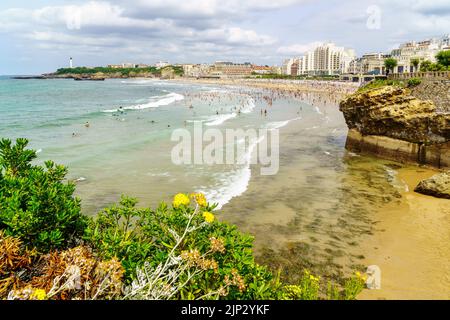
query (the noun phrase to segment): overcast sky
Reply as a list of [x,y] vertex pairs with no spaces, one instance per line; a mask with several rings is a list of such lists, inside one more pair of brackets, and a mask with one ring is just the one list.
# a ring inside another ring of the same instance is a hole
[[450,0],[220,0],[111,0],[99,1],[67,0],[0,0],[0,74],[33,74],[52,71],[58,68],[67,66],[69,57],[73,56],[75,65],[94,66],[125,62],[147,63],[151,64],[160,60],[181,63],[195,63],[212,62],[216,60],[247,61],[260,64],[279,65],[285,57],[296,56],[322,42],[332,41],[339,45],[354,48],[358,54],[380,51],[387,52],[403,41],[418,40],[450,33]]

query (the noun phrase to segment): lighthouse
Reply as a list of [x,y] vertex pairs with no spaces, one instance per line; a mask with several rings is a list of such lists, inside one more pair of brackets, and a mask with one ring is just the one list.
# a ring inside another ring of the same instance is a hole
[[73,67],[73,60],[71,56],[70,58],[69,63],[71,70]]

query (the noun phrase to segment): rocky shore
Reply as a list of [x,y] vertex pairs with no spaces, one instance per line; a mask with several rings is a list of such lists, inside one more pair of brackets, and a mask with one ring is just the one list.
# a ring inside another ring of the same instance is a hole
[[361,90],[349,96],[340,103],[340,109],[343,113],[349,130],[346,146],[347,149],[356,152],[369,154],[384,158],[402,162],[416,163],[441,169],[450,168],[450,113],[440,112],[432,100],[422,100],[413,95],[410,89],[394,86],[385,86],[378,88]]
[[450,199],[450,171],[437,174],[428,179],[422,180],[417,186],[414,191],[425,195],[429,195],[440,198]]

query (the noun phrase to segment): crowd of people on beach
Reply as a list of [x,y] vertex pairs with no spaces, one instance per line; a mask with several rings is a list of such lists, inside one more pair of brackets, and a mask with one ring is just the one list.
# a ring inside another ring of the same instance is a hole
[[[257,106],[260,111],[260,115],[266,117],[270,114],[270,109],[277,100],[283,100],[290,104],[301,102],[317,107],[332,106],[337,106],[343,97],[353,92],[358,88],[353,84],[329,81],[297,80],[270,80],[242,79],[238,81],[217,81],[207,84],[225,85],[224,89],[212,89],[208,91],[189,91],[183,93],[185,106],[193,111],[193,115],[196,116],[195,107],[196,103],[205,104],[211,106],[211,114],[219,115],[230,112],[238,114],[251,112]],[[119,120],[127,113],[121,105],[112,116]],[[84,126],[89,129],[90,123],[86,122]],[[186,119],[183,126],[187,125]],[[78,136],[74,132],[73,137]],[[170,123],[166,126],[170,127]]]
[[[262,82],[266,86],[254,86],[230,87],[231,91],[221,90],[217,90],[193,92],[184,92],[185,103],[190,109],[194,109],[195,101],[199,101],[203,104],[207,104],[212,107],[216,105],[222,106],[220,109],[215,111],[217,116],[221,112],[236,112],[239,114],[248,108],[249,97],[261,108],[261,115],[268,116],[268,111],[277,100],[284,100],[290,103],[303,102],[317,107],[326,106],[337,106],[344,96],[355,91],[356,86],[350,86],[346,83],[319,81],[297,81],[293,87],[291,82]],[[223,106],[228,102],[233,105],[230,110],[225,110]],[[274,83],[277,85],[269,85]]]

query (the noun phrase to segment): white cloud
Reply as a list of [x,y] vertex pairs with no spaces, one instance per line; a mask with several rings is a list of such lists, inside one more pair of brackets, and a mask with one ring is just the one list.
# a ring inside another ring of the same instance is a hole
[[279,47],[276,52],[283,55],[301,55],[309,51],[313,50],[317,47],[323,44],[323,42],[320,42],[316,41],[311,43],[303,44],[294,44],[292,45]]
[[[140,18],[127,15],[129,4],[121,5],[104,1],[91,1],[81,5],[53,6],[47,6],[36,10],[12,9],[0,12],[0,31],[16,32],[17,36],[23,37],[36,43],[41,49],[56,50],[75,48],[79,51],[84,50],[92,51],[105,47],[109,50],[113,47],[124,49],[131,47],[136,48],[159,49],[161,54],[167,53],[174,54],[182,52],[194,43],[201,44],[216,54],[220,54],[211,47],[220,47],[224,53],[237,48],[247,48],[271,45],[277,41],[271,36],[260,34],[253,30],[232,26],[225,22],[221,25],[211,27],[208,23],[201,30],[180,24],[178,19],[172,16],[161,15],[150,18]],[[173,11],[176,7],[178,13],[185,13],[190,11],[212,16],[220,14],[225,10],[238,10],[239,1],[229,1],[222,5],[220,1],[192,0],[183,2],[168,0],[162,1],[133,1],[139,5],[155,9]],[[266,8],[294,3],[294,0],[285,0],[278,3],[265,0],[261,2],[251,1],[244,6],[248,8]]]

